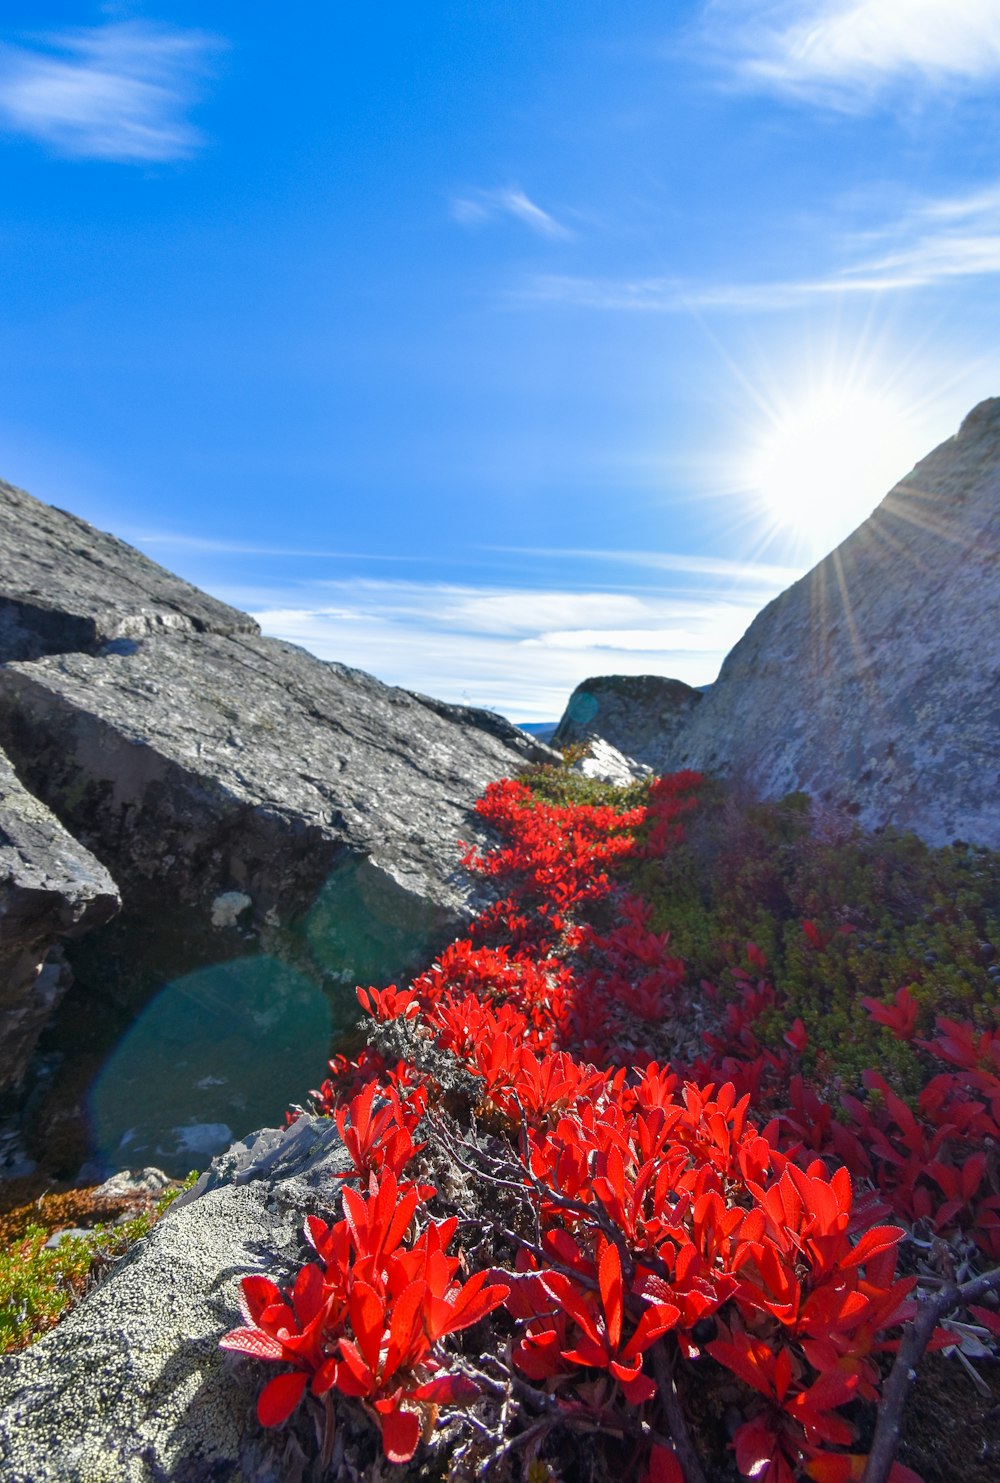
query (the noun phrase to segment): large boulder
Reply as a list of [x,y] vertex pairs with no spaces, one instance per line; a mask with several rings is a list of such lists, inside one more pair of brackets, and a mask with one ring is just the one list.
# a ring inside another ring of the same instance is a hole
[[19,1088],[37,1039],[72,979],[58,944],[79,936],[108,921],[121,906],[117,887],[106,869],[66,831],[52,813],[23,787],[4,752],[0,752],[0,1046],[0,1095]]
[[864,827],[891,825],[915,831],[933,845],[959,838],[997,848],[1000,840],[1000,398],[977,405],[955,435],[920,462],[855,533],[762,612],[727,658],[712,689],[675,746],[668,763],[740,775],[766,798],[805,789],[822,805],[852,812]]
[[278,640],[247,634],[228,636],[175,632],[121,642],[98,654],[68,653],[0,667],[0,735],[28,783],[78,837],[114,870],[130,904],[158,911],[178,902],[219,917],[218,896],[243,895],[251,920],[277,922],[310,907],[333,873],[349,875],[371,912],[397,925],[410,920],[443,930],[458,925],[467,904],[468,885],[459,867],[457,840],[476,828],[469,810],[487,783],[551,753],[500,718],[434,703]]
[[703,697],[702,692],[678,680],[656,675],[630,676],[612,675],[591,678],[578,685],[572,694],[553,738],[553,746],[561,747],[599,737],[619,752],[659,773],[663,772],[677,741]]
[[483,842],[473,804],[487,784],[556,755],[498,715],[425,698],[260,634],[253,620],[171,576],[123,543],[4,484],[0,488],[0,738],[22,780],[119,883],[124,907],[116,922],[66,950],[76,981],[45,1038],[43,1060],[33,1067],[24,1129],[31,1153],[61,1177],[72,1177],[85,1160],[100,1169],[147,1161],[181,1174],[241,1132],[276,1118],[320,1079],[332,1038],[349,1034],[358,1014],[353,985],[389,981],[419,966],[462,927],[480,901],[460,863],[458,841]]
[[283,1132],[265,1130],[231,1151],[193,1196],[183,1198],[60,1326],[24,1352],[0,1361],[0,1471],[6,1483],[175,1483],[310,1483],[324,1475],[305,1405],[291,1426],[266,1432],[257,1422],[253,1410],[262,1384],[276,1369],[219,1350],[219,1337],[242,1322],[237,1306],[239,1277],[261,1271],[279,1280],[300,1263],[301,1229],[305,1212],[333,1214],[336,1178],[349,1164],[333,1122],[305,1118]]
[[108,641],[162,631],[257,633],[255,620],[196,589],[124,543],[0,480],[0,662],[78,650],[93,652]]

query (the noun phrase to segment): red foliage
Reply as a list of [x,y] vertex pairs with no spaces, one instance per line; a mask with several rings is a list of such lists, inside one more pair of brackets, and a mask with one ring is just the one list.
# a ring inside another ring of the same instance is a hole
[[[600,1430],[638,1406],[662,1429],[652,1356],[662,1350],[695,1364],[706,1353],[746,1386],[745,1420],[733,1442],[743,1476],[783,1483],[805,1476],[822,1483],[860,1478],[865,1462],[843,1406],[879,1398],[878,1356],[910,1313],[912,1281],[895,1277],[901,1226],[883,1223],[888,1212],[946,1233],[961,1226],[991,1255],[1000,1256],[1000,1199],[990,1182],[982,1140],[1000,1140],[1000,1036],[942,1019],[923,1052],[956,1069],[931,1077],[914,1111],[874,1071],[865,1077],[868,1099],[844,1096],[845,1125],[796,1069],[808,1041],[801,1020],[790,1025],[778,1050],[764,1046],[754,1028],[763,1013],[781,1007],[762,951],[751,941],[728,1003],[711,984],[692,986],[665,933],[653,932],[645,904],[615,885],[610,868],[630,855],[659,855],[681,836],[683,817],[696,803],[700,778],[689,773],[657,780],[643,809],[545,805],[517,781],[490,785],[478,809],[502,841],[483,856],[467,850],[465,864],[497,882],[501,897],[408,988],[358,989],[359,1002],[375,1019],[405,1019],[480,1079],[482,1103],[509,1125],[539,1243],[521,1248],[513,1272],[455,1280],[459,1259],[446,1255],[456,1222],[417,1221],[431,1187],[402,1183],[429,1095],[423,1078],[403,1061],[391,1069],[371,1050],[352,1063],[337,1057],[314,1103],[335,1117],[353,1166],[343,1191],[343,1220],[306,1223],[315,1254],[286,1293],[260,1275],[243,1279],[244,1327],[226,1336],[224,1346],[293,1367],[264,1386],[258,1412],[265,1426],[285,1420],[307,1391],[358,1396],[378,1420],[389,1460],[410,1458],[433,1405],[466,1401],[473,1394],[443,1343],[505,1302],[518,1334],[511,1351],[514,1369]],[[666,1021],[692,1024],[695,994],[713,1010],[700,1053],[688,1064],[650,1060],[647,1047]],[[891,1005],[862,1001],[872,1017],[905,1040],[915,1035],[916,1005],[904,987]],[[649,1449],[643,1483],[685,1483],[677,1454],[659,1442]],[[824,954],[833,934],[804,920],[806,943]],[[876,1187],[880,1198],[856,1199],[851,1176]],[[599,930],[592,923],[597,903],[617,920]],[[892,1483],[913,1483],[914,1475],[896,1466]]]
[[295,1368],[268,1381],[258,1401],[258,1418],[264,1426],[278,1425],[290,1415],[308,1389],[318,1397],[333,1388],[370,1403],[379,1422],[388,1460],[402,1463],[412,1456],[420,1436],[423,1404],[470,1400],[477,1392],[463,1377],[447,1373],[438,1346],[446,1335],[473,1325],[504,1301],[510,1289],[503,1285],[487,1285],[487,1274],[479,1273],[463,1284],[453,1281],[460,1259],[446,1254],[458,1221],[428,1222],[408,1246],[404,1243],[421,1198],[417,1186],[399,1186],[390,1168],[380,1176],[372,1175],[368,1199],[346,1186],[343,1192],[344,1218],[330,1226],[315,1216],[306,1220],[307,1237],[319,1260],[302,1267],[290,1292],[283,1292],[263,1275],[243,1278],[241,1306],[246,1326],[231,1331],[220,1341],[223,1347],[263,1359],[291,1363]]

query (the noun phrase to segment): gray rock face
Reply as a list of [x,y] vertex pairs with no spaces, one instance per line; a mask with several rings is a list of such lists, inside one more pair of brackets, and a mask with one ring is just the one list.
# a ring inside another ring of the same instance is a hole
[[626,756],[646,765],[657,773],[664,771],[677,741],[703,697],[701,692],[680,681],[656,675],[638,676],[613,676],[589,678],[574,690],[553,738],[553,746],[561,747],[598,736]]
[[107,642],[162,631],[257,633],[255,620],[189,585],[126,544],[0,480],[0,662],[78,650],[93,653]]
[[76,937],[109,920],[121,905],[116,884],[98,861],[65,830],[51,812],[21,785],[7,757],[0,751],[0,1046],[0,1094],[17,1089],[39,1034],[72,979],[55,943]]
[[300,1264],[300,1235],[305,1213],[333,1216],[334,1177],[348,1162],[332,1122],[305,1118],[285,1131],[266,1130],[230,1152],[217,1170],[170,1212],[83,1303],[55,1329],[23,1353],[0,1361],[0,1472],[7,1483],[207,1483],[309,1483],[320,1476],[312,1425],[304,1406],[288,1427],[265,1432],[253,1412],[262,1383],[278,1369],[220,1351],[218,1338],[242,1322],[236,1305],[240,1277],[260,1271],[279,1281]]
[[958,433],[921,461],[856,532],[760,614],[725,661],[718,680],[674,749],[668,763],[741,774],[767,798],[803,788],[822,803],[852,811],[866,828],[892,823],[938,845],[955,838],[1000,847],[1000,399],[990,399],[971,411]]
[[207,918],[218,895],[245,892],[257,920],[287,917],[310,904],[336,867],[365,865],[360,891],[396,925],[415,915],[443,927],[458,920],[467,902],[455,842],[473,827],[468,810],[485,785],[550,752],[498,717],[468,719],[461,711],[391,688],[358,671],[325,662],[290,644],[258,636],[164,633],[97,656],[75,653],[0,668],[0,734],[29,784],[100,858],[112,865],[130,902],[175,900],[203,907]]

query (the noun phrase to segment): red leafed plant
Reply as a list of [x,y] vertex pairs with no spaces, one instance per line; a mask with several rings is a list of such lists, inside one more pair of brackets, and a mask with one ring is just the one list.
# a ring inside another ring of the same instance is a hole
[[[476,1476],[526,1442],[582,1431],[627,1442],[641,1483],[706,1483],[682,1404],[686,1385],[735,1386],[742,1397],[732,1452],[743,1477],[773,1483],[914,1483],[916,1474],[858,1450],[858,1410],[881,1404],[883,1356],[915,1316],[915,1279],[897,1277],[897,1253],[907,1226],[971,1233],[985,1253],[1000,1256],[1000,1193],[994,1187],[982,1140],[1000,1141],[1000,1035],[941,1018],[935,1039],[917,1041],[918,1004],[904,987],[890,1004],[863,999],[873,1020],[941,1066],[911,1107],[874,1071],[834,1109],[800,1071],[813,1047],[798,1017],[765,1043],[759,1027],[783,1007],[764,952],[752,940],[739,950],[727,994],[712,984],[693,985],[666,932],[654,930],[647,904],[614,877],[627,860],[645,869],[680,839],[702,782],[691,772],[653,782],[644,808],[545,804],[520,782],[491,784],[478,808],[501,842],[465,864],[494,882],[498,899],[408,987],[358,989],[376,1044],[389,1026],[410,1040],[414,1059],[393,1061],[369,1046],[354,1062],[338,1056],[312,1103],[334,1119],[352,1165],[343,1178],[341,1220],[305,1222],[313,1255],[286,1290],[258,1274],[242,1280],[243,1326],[224,1336],[224,1347],[287,1366],[263,1387],[257,1415],[269,1427],[284,1421],[308,1392],[329,1408],[333,1395],[354,1399],[379,1426],[387,1459],[409,1461],[440,1408],[476,1404],[481,1415],[454,1456]],[[480,1269],[460,1280],[461,1256],[448,1254],[459,1220],[431,1220],[426,1207],[445,1187],[406,1179],[416,1156],[482,1188],[476,1210],[460,1212],[477,1235]],[[447,1113],[421,1046],[472,1076],[486,1140]],[[475,1363],[448,1340],[493,1314],[491,1352]],[[822,964],[844,932],[804,919],[800,938]],[[491,1190],[517,1212],[504,1224],[492,1209]]]
[[477,1323],[507,1298],[509,1287],[489,1284],[483,1272],[462,1283],[454,1281],[460,1258],[446,1254],[458,1221],[428,1222],[408,1245],[405,1240],[421,1196],[414,1185],[399,1187],[391,1168],[378,1177],[373,1175],[367,1199],[347,1186],[343,1191],[344,1218],[330,1226],[317,1217],[308,1218],[305,1231],[318,1259],[302,1267],[290,1291],[284,1292],[262,1275],[247,1276],[241,1282],[241,1306],[246,1326],[232,1330],[220,1342],[224,1348],[294,1367],[266,1383],[258,1402],[258,1418],[265,1427],[284,1422],[309,1390],[317,1397],[333,1389],[365,1401],[378,1421],[387,1458],[406,1462],[415,1452],[428,1404],[466,1400],[477,1392],[463,1376],[449,1374],[439,1343],[449,1334]]

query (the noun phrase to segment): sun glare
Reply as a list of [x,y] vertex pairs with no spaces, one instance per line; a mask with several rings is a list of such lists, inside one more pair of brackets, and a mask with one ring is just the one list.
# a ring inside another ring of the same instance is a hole
[[888,398],[858,390],[830,388],[816,393],[774,415],[751,466],[751,482],[764,508],[762,512],[776,533],[783,530],[816,555],[831,550],[871,513],[891,487],[908,472],[924,448],[914,420]]

